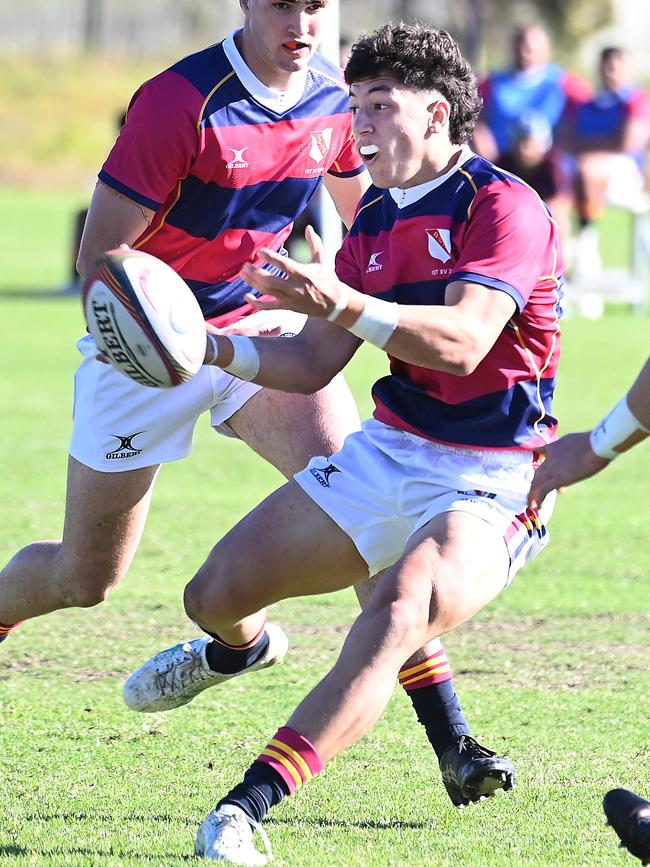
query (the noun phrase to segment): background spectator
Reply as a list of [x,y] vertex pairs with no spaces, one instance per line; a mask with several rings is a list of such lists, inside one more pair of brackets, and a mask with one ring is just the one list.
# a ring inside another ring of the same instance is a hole
[[574,112],[577,106],[589,99],[591,92],[586,82],[556,64],[550,62],[551,48],[547,32],[539,25],[526,25],[515,30],[512,45],[513,53],[512,68],[494,72],[482,83],[480,89],[484,104],[481,120],[475,132],[474,149],[480,154],[500,164],[501,155],[509,150],[514,126],[526,111],[533,111],[547,121],[554,135],[561,121]]
[[593,222],[602,215],[607,203],[630,208],[637,207],[645,186],[643,169],[650,140],[650,95],[631,82],[631,65],[627,54],[621,47],[608,47],[601,52],[598,66],[601,88],[594,98],[578,108],[566,145],[577,156],[576,175],[576,203],[581,229],[577,244],[576,272],[591,273],[599,269],[600,261],[597,230]]
[[543,116],[527,110],[513,126],[510,149],[499,157],[499,166],[515,174],[531,186],[548,205],[564,240],[569,237],[571,229],[571,212],[573,204],[572,174],[566,156],[553,146],[552,134],[550,124]]

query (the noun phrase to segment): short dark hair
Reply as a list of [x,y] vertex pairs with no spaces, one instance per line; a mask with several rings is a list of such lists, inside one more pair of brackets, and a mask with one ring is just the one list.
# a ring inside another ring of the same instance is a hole
[[617,46],[609,46],[602,49],[600,53],[599,61],[600,65],[602,65],[607,62],[614,57],[619,58],[623,57],[625,55],[625,51],[621,47]]
[[369,34],[361,36],[353,46],[345,71],[345,81],[350,84],[387,74],[399,83],[413,90],[436,90],[450,103],[449,131],[451,143],[462,144],[471,137],[482,106],[475,76],[469,64],[462,56],[457,44],[448,32],[416,23],[402,23],[398,25],[386,24]]

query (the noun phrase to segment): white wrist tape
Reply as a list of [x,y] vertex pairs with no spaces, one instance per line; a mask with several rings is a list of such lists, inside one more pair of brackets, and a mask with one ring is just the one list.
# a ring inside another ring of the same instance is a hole
[[348,327],[349,331],[365,341],[383,349],[396,329],[399,322],[399,305],[392,302],[387,302],[371,296],[365,296],[365,305],[361,314],[355,323]]
[[228,334],[227,338],[231,343],[233,347],[233,360],[229,365],[222,368],[242,380],[251,381],[257,376],[260,366],[260,359],[259,354],[252,339],[249,337],[238,335],[229,336]]
[[339,282],[340,289],[340,293],[334,307],[327,316],[326,319],[331,322],[335,321],[343,311],[347,308],[351,293],[351,288],[346,284]]
[[590,445],[595,454],[607,460],[612,460],[648,436],[650,431],[641,424],[631,411],[625,397],[592,429],[590,436]]
[[216,365],[219,353],[218,342],[215,334],[208,332],[206,334],[207,343],[206,348],[206,358],[203,364]]

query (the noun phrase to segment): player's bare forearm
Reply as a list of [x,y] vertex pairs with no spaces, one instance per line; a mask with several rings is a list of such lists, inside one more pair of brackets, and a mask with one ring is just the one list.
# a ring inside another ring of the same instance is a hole
[[568,434],[544,448],[545,460],[536,470],[530,489],[528,500],[531,508],[539,508],[550,492],[573,484],[594,475],[608,465],[609,461],[595,454],[590,446],[590,431]]
[[[448,286],[445,304],[432,306],[400,305],[397,314],[397,323],[386,343],[376,343],[392,355],[411,364],[461,375],[471,373],[491,348],[515,310],[515,303],[509,295],[481,285],[457,281]],[[306,234],[314,257],[311,263],[300,263],[269,250],[261,250],[260,255],[263,260],[283,270],[287,276],[283,278],[245,264],[241,276],[265,297],[247,296],[247,301],[259,309],[290,309],[320,318],[335,317],[336,324],[365,339],[371,339],[359,331],[358,324],[363,317],[368,297],[339,280],[333,268],[324,263],[319,238],[313,232]]]
[[[543,449],[545,460],[535,473],[529,494],[529,505],[536,507],[542,503],[546,495],[552,490],[567,486],[592,476],[606,467],[610,460],[596,453],[592,441],[592,432],[587,432],[568,434]],[[648,358],[625,398],[631,417],[632,426],[640,424],[641,428],[626,441],[627,448],[645,439],[644,432],[650,430],[650,358]],[[616,457],[613,452],[609,457]],[[608,421],[609,416],[603,421]]]
[[634,415],[645,428],[650,429],[650,356],[646,361],[644,365],[628,393],[627,400],[630,409]]
[[[349,361],[359,344],[359,340],[326,322],[308,320],[301,334],[292,337],[274,336],[240,338],[250,342],[250,347],[257,356],[258,371],[253,377],[243,376],[262,386],[288,392],[309,394],[314,393],[324,387]],[[216,365],[237,375],[234,343],[227,335],[211,333],[208,337],[205,363]]]

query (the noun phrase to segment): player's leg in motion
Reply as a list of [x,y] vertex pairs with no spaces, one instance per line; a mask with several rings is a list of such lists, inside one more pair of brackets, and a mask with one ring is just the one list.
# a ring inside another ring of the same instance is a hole
[[103,601],[111,588],[124,576],[136,551],[146,519],[158,466],[118,473],[104,473],[93,470],[69,457],[65,521],[62,540],[38,541],[20,550],[0,573],[0,620],[5,638],[9,628],[21,621],[67,607],[91,607]]
[[[453,804],[460,808],[489,797],[498,789],[511,790],[515,784],[515,767],[509,760],[484,747],[473,738],[468,724],[463,715],[459,699],[455,691],[451,666],[441,641],[437,638],[430,641],[407,660],[399,671],[399,682],[409,697],[419,720],[438,759],[443,782]],[[362,608],[366,605],[369,596],[379,576],[355,584],[355,590]]]
[[[445,786],[454,805],[462,806],[490,795],[498,788],[513,788],[514,768],[510,762],[478,744],[472,737],[454,688],[451,667],[441,643],[436,638],[403,666],[399,679],[411,699],[416,713],[437,756]],[[329,455],[339,450],[346,436],[359,427],[358,409],[343,377],[338,376],[324,389],[313,395],[299,395],[264,389],[255,394],[228,421],[230,428],[257,453],[288,478],[301,469],[316,455]],[[286,638],[276,624],[261,624],[259,633],[242,647],[229,647],[220,635],[183,643],[160,654],[132,675],[125,687],[125,699],[132,709],[149,712],[167,710],[189,702],[201,691],[242,673],[261,669],[281,661],[287,649]],[[357,595],[362,606],[376,583],[363,579],[357,585]]]
[[[240,843],[250,858],[250,831],[238,818],[260,823],[269,809],[321,770],[323,764],[361,737],[377,721],[393,691],[394,683],[405,660],[428,641],[467,620],[504,587],[509,561],[502,537],[490,525],[475,516],[456,512],[440,515],[414,535],[404,557],[381,576],[365,608],[353,626],[334,668],[311,692],[251,766],[240,784],[224,797],[202,825],[197,840],[197,852],[213,859],[235,860]],[[351,540],[294,485],[290,483],[263,502],[213,549],[209,559],[187,588],[186,600],[190,615],[234,645],[255,634],[263,620],[263,612],[251,613],[282,597],[337,590],[347,583],[339,575],[358,579],[366,567]],[[243,540],[249,540],[248,549],[242,550]],[[233,824],[241,829],[241,834],[233,832]],[[310,564],[305,576],[304,563]]]

